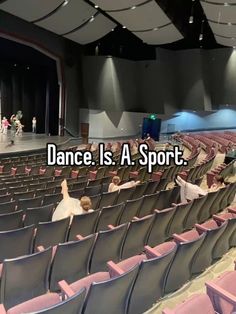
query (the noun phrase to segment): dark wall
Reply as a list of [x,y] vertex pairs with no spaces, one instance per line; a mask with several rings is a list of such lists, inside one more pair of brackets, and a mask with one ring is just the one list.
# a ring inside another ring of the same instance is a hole
[[42,46],[51,52],[61,57],[63,61],[63,70],[65,78],[66,96],[66,107],[65,126],[74,134],[79,134],[79,109],[83,100],[82,78],[81,71],[81,56],[82,54],[80,46],[70,41],[45,30],[2,11],[0,11],[0,32],[9,34],[18,38],[22,38]]
[[96,57],[86,57],[83,62],[84,76],[85,102],[88,109],[115,110],[137,111],[146,112],[155,112],[161,114],[169,114],[183,109],[200,111],[207,110],[218,109],[220,105],[229,104],[236,104],[236,50],[229,48],[224,48],[212,50],[199,49],[179,51],[171,51],[158,48],[156,55],[156,60],[150,61],[142,61],[136,62],[114,58]]

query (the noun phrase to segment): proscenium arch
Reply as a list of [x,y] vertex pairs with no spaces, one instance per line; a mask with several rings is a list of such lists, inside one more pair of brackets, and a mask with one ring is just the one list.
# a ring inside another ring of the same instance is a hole
[[59,112],[58,131],[58,135],[63,137],[64,133],[64,126],[65,110],[66,94],[65,75],[63,65],[63,61],[62,57],[52,52],[47,48],[43,46],[44,45],[40,43],[31,39],[26,38],[17,34],[12,33],[4,31],[0,29],[0,37],[19,43],[32,48],[38,51],[52,59],[56,62],[59,90]]

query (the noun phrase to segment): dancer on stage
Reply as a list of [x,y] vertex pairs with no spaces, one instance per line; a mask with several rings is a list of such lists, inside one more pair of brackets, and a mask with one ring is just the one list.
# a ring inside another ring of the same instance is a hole
[[3,128],[3,134],[7,134],[8,127],[11,126],[6,117],[3,117],[3,122],[2,120]]
[[36,126],[37,122],[36,117],[33,117],[32,122],[32,133],[36,133]]

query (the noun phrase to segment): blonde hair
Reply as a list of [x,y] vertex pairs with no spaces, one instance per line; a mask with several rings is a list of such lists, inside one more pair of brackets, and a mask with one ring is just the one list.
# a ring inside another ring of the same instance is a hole
[[121,181],[119,176],[114,176],[112,179],[112,183],[116,185],[118,185],[120,182]]
[[91,209],[92,209],[92,203],[90,198],[86,196],[83,196],[80,200],[80,204],[83,210],[87,212],[88,211]]

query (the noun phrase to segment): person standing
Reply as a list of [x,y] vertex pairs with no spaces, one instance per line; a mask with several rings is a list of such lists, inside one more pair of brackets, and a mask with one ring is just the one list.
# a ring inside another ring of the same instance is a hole
[[6,118],[7,117],[4,117],[2,123],[3,127],[2,125],[3,129],[3,134],[7,134],[8,126],[10,126],[10,124]]
[[37,122],[36,117],[33,117],[32,122],[32,133],[36,133],[36,128]]

